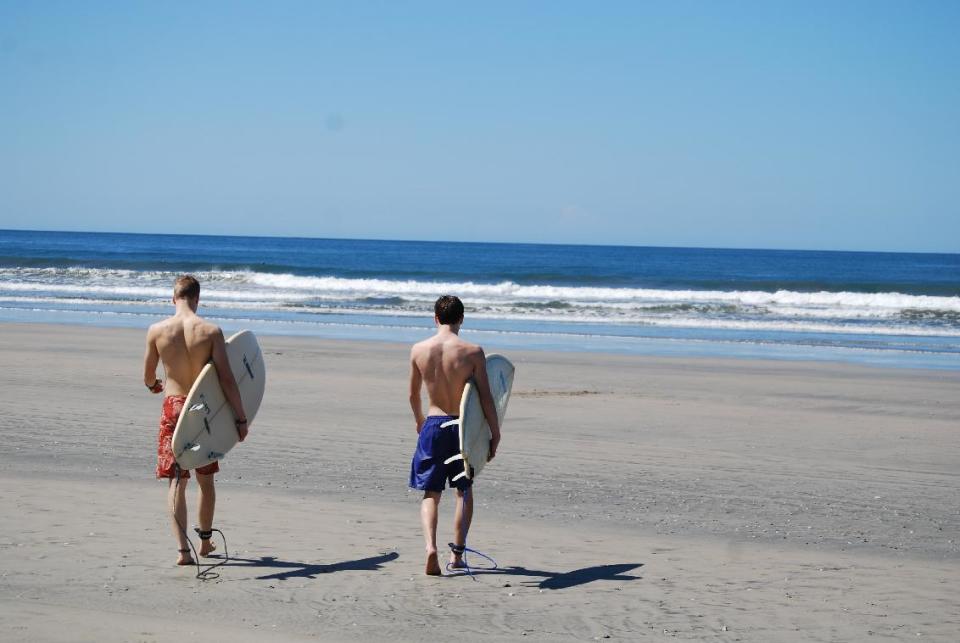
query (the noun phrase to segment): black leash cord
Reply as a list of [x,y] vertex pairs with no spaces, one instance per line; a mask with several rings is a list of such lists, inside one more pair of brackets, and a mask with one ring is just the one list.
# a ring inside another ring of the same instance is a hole
[[176,481],[175,479],[174,499],[171,509],[172,515],[175,521],[188,543],[193,556],[194,563],[197,569],[196,578],[203,581],[219,578],[219,573],[212,571],[215,569],[226,564],[230,560],[229,555],[226,538],[222,531],[218,529],[212,529],[209,531],[219,533],[224,545],[223,559],[214,564],[204,565],[200,565],[200,557],[197,550],[191,540],[185,526],[181,524],[176,514],[176,505],[181,477],[181,471],[178,464],[175,463]]

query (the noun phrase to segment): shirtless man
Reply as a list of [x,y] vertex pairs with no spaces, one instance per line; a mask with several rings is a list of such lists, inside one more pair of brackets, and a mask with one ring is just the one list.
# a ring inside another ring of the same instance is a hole
[[[174,315],[151,326],[147,334],[144,361],[144,383],[153,394],[165,392],[160,423],[158,447],[157,479],[169,479],[168,506],[173,517],[172,525],[178,544],[178,565],[194,565],[185,531],[187,516],[185,497],[186,480],[190,478],[190,471],[182,471],[177,467],[171,446],[172,437],[187,394],[203,367],[212,359],[216,369],[221,387],[233,412],[240,442],[244,440],[249,429],[238,389],[228,362],[223,334],[220,328],[196,315],[201,285],[194,277],[185,274],[175,281],[173,301],[176,311]],[[214,474],[219,471],[218,461],[196,469],[199,492],[199,535],[201,539],[200,556],[209,556],[216,548],[210,540],[215,506]],[[156,369],[161,359],[166,377],[165,383],[156,377]]]
[[[421,507],[421,518],[426,544],[426,575],[442,575],[437,553],[436,536],[439,500],[447,482],[458,491],[455,515],[455,539],[450,561],[452,567],[463,567],[462,558],[473,510],[472,480],[464,477],[453,483],[453,478],[465,470],[462,459],[446,465],[445,460],[460,453],[458,426],[451,420],[456,420],[464,387],[470,378],[475,379],[482,408],[492,434],[489,459],[494,457],[501,438],[498,420],[486,372],[486,359],[482,348],[459,338],[458,334],[463,321],[464,307],[458,297],[446,295],[439,298],[435,304],[436,335],[414,345],[411,350],[410,403],[415,418],[418,441],[411,468],[410,487],[424,491]],[[421,389],[426,384],[429,403],[429,415],[425,418],[422,411]]]

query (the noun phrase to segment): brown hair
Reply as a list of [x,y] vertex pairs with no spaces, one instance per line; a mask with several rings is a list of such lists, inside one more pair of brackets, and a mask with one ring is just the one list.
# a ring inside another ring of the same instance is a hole
[[200,285],[197,279],[191,275],[182,275],[176,279],[174,287],[174,299],[198,299],[200,294]]
[[450,325],[462,322],[464,315],[464,305],[458,297],[450,295],[445,295],[438,298],[435,304],[435,314],[440,323],[444,325]]

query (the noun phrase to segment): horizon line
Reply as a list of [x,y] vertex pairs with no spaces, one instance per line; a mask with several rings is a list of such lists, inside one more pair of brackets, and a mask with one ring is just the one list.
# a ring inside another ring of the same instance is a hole
[[841,249],[768,247],[740,246],[702,246],[631,244],[583,243],[554,242],[462,240],[374,238],[352,237],[294,236],[283,234],[234,234],[122,231],[13,228],[0,228],[0,233],[13,232],[79,234],[191,237],[220,237],[258,239],[287,239],[327,241],[372,241],[406,243],[509,245],[612,248],[696,250],[791,252],[866,254],[895,254],[958,255],[960,251],[908,250],[861,250]]

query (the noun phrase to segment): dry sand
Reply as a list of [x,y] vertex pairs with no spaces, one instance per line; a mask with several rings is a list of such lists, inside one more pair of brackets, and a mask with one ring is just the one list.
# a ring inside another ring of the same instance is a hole
[[[499,560],[499,572],[439,579],[424,577],[417,495],[405,488],[416,433],[406,403],[407,351],[402,345],[262,337],[270,379],[266,399],[248,440],[229,455],[218,478],[217,527],[225,530],[233,559],[214,581],[197,581],[193,569],[174,567],[175,547],[164,511],[165,483],[152,480],[159,401],[140,383],[143,333],[67,326],[0,324],[0,640],[437,640],[568,640],[662,638],[728,641],[960,640],[960,373],[870,368],[820,363],[648,358],[585,354],[511,353],[518,370],[500,454],[476,485],[477,512],[469,544]],[[441,543],[451,537],[452,501],[441,503]]]

